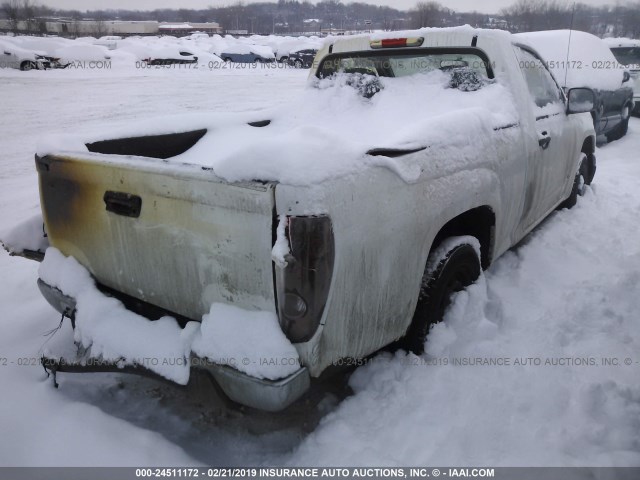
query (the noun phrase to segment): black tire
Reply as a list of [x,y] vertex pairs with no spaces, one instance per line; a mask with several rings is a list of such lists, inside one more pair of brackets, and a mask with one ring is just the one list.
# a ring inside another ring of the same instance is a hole
[[[434,270],[429,274],[426,270],[423,278],[418,302],[412,322],[405,336],[400,342],[400,346],[418,355],[424,353],[424,343],[431,327],[442,320],[454,294],[464,289],[475,282],[479,278],[481,271],[480,261],[474,247],[466,242],[454,247],[444,255]],[[433,255],[439,250],[436,248],[431,252],[427,266],[433,262]]]
[[302,60],[297,59],[294,63],[294,67],[297,69],[302,69],[304,65],[303,64]]
[[574,179],[573,187],[570,195],[564,202],[559,205],[558,209],[562,209],[566,208],[569,209],[576,205],[578,196],[583,196],[586,190],[587,180],[588,179],[592,178],[589,173],[589,167],[587,155],[583,153],[582,156],[578,171]]
[[627,134],[628,130],[629,120],[631,113],[631,109],[629,105],[625,105],[622,110],[621,115],[622,120],[613,130],[606,134],[606,137],[608,142],[617,140],[623,137]]
[[31,61],[23,61],[20,65],[20,70],[23,71],[27,71],[35,69],[37,69],[37,66],[35,62]]

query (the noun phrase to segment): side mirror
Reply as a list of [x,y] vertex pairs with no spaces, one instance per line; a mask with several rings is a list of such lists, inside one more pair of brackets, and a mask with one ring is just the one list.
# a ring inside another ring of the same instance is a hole
[[624,71],[623,74],[623,79],[622,83],[624,83],[628,82],[631,78],[631,76],[629,72],[628,71]]
[[595,107],[595,92],[589,88],[573,88],[568,90],[567,114],[586,113],[591,112]]

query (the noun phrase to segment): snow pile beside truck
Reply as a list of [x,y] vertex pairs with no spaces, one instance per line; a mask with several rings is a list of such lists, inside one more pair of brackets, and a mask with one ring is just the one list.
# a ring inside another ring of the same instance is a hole
[[[232,367],[255,377],[275,380],[288,376],[299,369],[298,353],[281,331],[276,315],[266,312],[249,312],[228,305],[212,304],[210,313],[202,318],[202,322],[189,322],[183,329],[175,319],[168,316],[152,321],[130,311],[117,299],[107,296],[97,289],[89,272],[72,257],[66,257],[54,248],[49,248],[39,269],[39,278],[75,300],[74,327],[74,341],[81,349],[90,350],[90,361],[114,362],[121,366],[140,366],[179,384],[186,385],[189,381],[192,351],[201,357],[193,362],[207,361]],[[63,352],[56,349],[50,349],[44,352],[47,357],[69,362],[74,362],[77,351]]]

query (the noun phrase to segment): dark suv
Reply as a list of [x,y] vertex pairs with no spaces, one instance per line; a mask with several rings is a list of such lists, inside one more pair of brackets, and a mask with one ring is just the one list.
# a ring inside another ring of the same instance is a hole
[[315,57],[318,51],[314,49],[305,49],[294,52],[291,52],[287,60],[289,65],[298,68],[311,68]]

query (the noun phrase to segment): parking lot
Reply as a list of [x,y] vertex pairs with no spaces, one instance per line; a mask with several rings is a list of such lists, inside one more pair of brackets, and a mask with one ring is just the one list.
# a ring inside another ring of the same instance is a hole
[[[627,137],[597,149],[598,171],[593,184],[574,209],[556,212],[514,249],[501,257],[473,287],[458,295],[444,323],[435,326],[423,358],[401,352],[381,354],[354,372],[348,389],[317,393],[305,415],[299,411],[269,417],[226,406],[158,382],[118,374],[59,376],[60,389],[55,389],[40,366],[33,363],[47,339],[44,333],[57,327],[60,317],[41,296],[36,285],[38,264],[0,253],[0,344],[2,399],[0,403],[0,462],[4,465],[187,465],[192,464],[409,465],[636,465],[640,464],[640,331],[638,324],[640,277],[640,244],[636,237],[640,213],[640,119],[632,118]],[[253,68],[198,69],[170,68],[75,69],[24,72],[0,69],[2,153],[0,157],[0,215],[2,232],[39,211],[37,179],[33,158],[37,142],[43,134],[96,130],[107,124],[143,121],[160,115],[212,111],[243,112],[272,107],[293,99],[305,86],[308,71],[260,66]],[[475,359],[492,359],[489,365]]]

